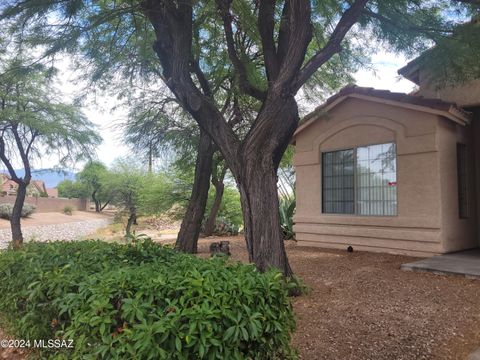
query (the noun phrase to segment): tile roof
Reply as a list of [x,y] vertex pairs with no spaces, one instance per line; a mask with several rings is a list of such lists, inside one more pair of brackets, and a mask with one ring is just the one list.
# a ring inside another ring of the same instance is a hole
[[318,107],[312,112],[304,117],[301,122],[303,125],[322,111],[326,110],[338,100],[351,96],[358,95],[381,99],[402,104],[413,105],[440,111],[462,118],[469,119],[471,114],[462,109],[455,104],[438,99],[426,98],[419,96],[402,93],[393,92],[386,90],[380,90],[368,87],[361,87],[354,85],[348,85],[331,97],[323,104]]
[[46,191],[49,197],[56,197],[54,198],[58,197],[58,189],[56,188],[47,188]]

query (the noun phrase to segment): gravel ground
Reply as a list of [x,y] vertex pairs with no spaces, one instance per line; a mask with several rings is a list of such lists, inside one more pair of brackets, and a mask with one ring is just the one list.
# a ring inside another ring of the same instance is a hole
[[[464,359],[480,345],[480,281],[462,278],[424,273],[403,272],[399,268],[400,264],[412,261],[411,257],[363,252],[352,252],[299,247],[291,241],[287,246],[287,251],[293,271],[306,283],[310,290],[308,294],[292,299],[298,325],[292,341],[302,359],[366,359],[404,360],[431,359]],[[243,238],[239,237],[225,238],[230,241],[233,260],[248,261]],[[209,257],[209,244],[222,238],[209,238],[199,240],[199,256]],[[0,348],[0,359],[25,359],[25,352],[14,353],[12,349],[2,353]]]
[[[361,252],[348,253],[344,251],[302,247],[291,241],[286,247],[292,269],[311,288],[308,294],[292,299],[297,321],[297,329],[293,337],[293,343],[302,359],[383,359],[387,360],[426,359],[464,359],[480,345],[480,281],[458,277],[400,271],[400,264],[416,259],[411,257]],[[248,261],[243,238],[229,238],[233,258],[242,261]],[[220,239],[200,240],[199,249],[201,256],[208,256],[209,243]]]
[[[30,240],[38,241],[61,240],[71,241],[78,239],[95,232],[100,227],[106,226],[112,222],[112,218],[104,218],[100,219],[97,219],[66,223],[23,227],[22,230],[24,236],[25,242],[32,241]],[[11,234],[10,229],[0,229],[0,248],[6,248],[11,240]]]

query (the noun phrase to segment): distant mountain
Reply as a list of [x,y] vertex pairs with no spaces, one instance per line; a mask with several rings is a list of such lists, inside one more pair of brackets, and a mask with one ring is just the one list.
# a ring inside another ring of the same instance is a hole
[[[57,186],[59,182],[67,179],[71,180],[75,180],[75,173],[70,171],[60,171],[49,169],[36,169],[32,171],[32,178],[36,180],[43,180],[47,188],[53,188]],[[24,177],[24,169],[16,169],[17,176]],[[8,174],[8,170],[0,170],[0,171]]]

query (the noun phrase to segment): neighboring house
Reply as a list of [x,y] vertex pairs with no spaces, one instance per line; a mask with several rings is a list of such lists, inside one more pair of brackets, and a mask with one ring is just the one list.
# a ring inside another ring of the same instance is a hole
[[53,198],[58,198],[58,189],[56,188],[47,188],[46,190],[48,197]]
[[41,196],[47,194],[47,192],[44,181],[42,180],[32,180],[28,187],[27,188],[27,196]]
[[[18,185],[12,180],[11,180],[10,176],[4,173],[0,173],[1,186],[1,190],[2,194],[9,195],[16,195]],[[43,194],[47,194],[47,190],[45,184],[43,180],[32,180],[27,189],[27,196],[40,196]]]
[[296,197],[297,205],[294,230],[300,245],[347,249],[350,245],[353,249],[425,256],[473,248],[479,246],[480,218],[475,205],[480,203],[480,80],[452,88],[438,90],[430,84],[428,71],[423,68],[420,61],[413,61],[398,72],[421,88],[412,95],[352,86],[344,88],[304,119],[294,135],[296,178]]
[[14,181],[10,179],[9,175],[8,175],[4,173],[0,173],[1,189],[1,193],[5,195],[17,194],[16,193],[17,184]]

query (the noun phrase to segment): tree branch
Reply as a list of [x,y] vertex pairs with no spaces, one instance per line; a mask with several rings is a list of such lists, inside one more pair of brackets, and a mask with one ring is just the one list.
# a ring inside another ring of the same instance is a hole
[[9,159],[7,158],[6,153],[6,148],[4,140],[3,135],[1,136],[0,137],[0,158],[6,167],[9,172],[11,179],[19,185],[22,181],[17,175]]
[[350,7],[349,9],[345,11],[335,28],[326,45],[319,51],[307,62],[298,75],[294,88],[296,92],[317,70],[335,54],[341,51],[341,43],[344,38],[353,25],[356,23],[368,1],[369,0],[356,0]]
[[232,116],[228,123],[233,130],[239,123],[244,122],[244,118],[241,111],[237,96],[234,95],[233,100],[232,112]]
[[284,57],[280,67],[279,75],[276,81],[274,90],[275,96],[289,97],[295,95],[292,87],[304,61],[307,49],[312,37],[311,10],[311,5],[309,0],[297,0],[289,2],[289,8],[290,15],[288,21],[289,34]]
[[29,142],[28,143],[27,147],[25,152],[27,157],[28,157],[31,149],[36,138],[39,134],[38,131],[33,131],[32,134],[32,136]]
[[468,4],[475,5],[480,5],[480,0],[453,0],[456,2]]
[[196,76],[199,82],[203,92],[205,96],[211,98],[212,96],[211,88],[209,83],[203,72],[200,67],[198,59],[194,59],[193,56],[191,62],[192,69]]
[[419,26],[412,24],[407,24],[403,25],[393,19],[384,16],[380,14],[374,12],[366,8],[362,12],[366,15],[379,21],[390,25],[397,28],[409,31],[413,31],[427,33],[433,32],[440,33],[442,32],[448,34],[452,34],[453,31],[442,28],[443,29],[438,28]]
[[18,124],[12,124],[12,132],[14,136],[24,167],[25,171],[25,174],[23,178],[25,183],[28,185],[28,182],[29,184],[31,178],[31,174],[30,163],[21,139],[18,132]]
[[290,0],[286,0],[283,7],[279,31],[277,52],[278,60],[280,64],[284,61],[286,54],[288,46],[290,34],[290,28],[289,24],[290,18]]
[[245,65],[239,57],[235,48],[235,43],[232,26],[232,16],[230,13],[231,0],[217,0],[217,4],[221,18],[222,18],[227,47],[227,51],[230,59],[237,73],[240,88],[244,93],[262,101],[266,98],[266,92],[259,89],[252,85],[248,79],[247,72]]
[[206,132],[216,143],[225,158],[230,160],[229,167],[237,167],[236,157],[240,144],[239,139],[227,123],[211,98],[206,97],[197,87],[191,78],[189,60],[192,56],[192,18],[193,10],[190,1],[183,1],[180,6],[165,7],[163,2],[153,0],[144,0],[141,4],[144,13],[151,23],[155,31],[156,41],[154,45],[154,49],[161,63],[166,84],[178,100],[196,121],[202,130]]
[[274,16],[276,0],[262,0],[260,2],[258,20],[258,26],[262,44],[264,60],[267,73],[267,79],[271,81],[275,80],[279,71],[279,66],[274,38]]

